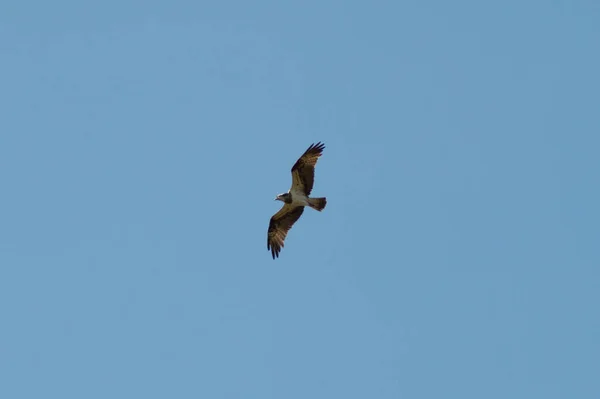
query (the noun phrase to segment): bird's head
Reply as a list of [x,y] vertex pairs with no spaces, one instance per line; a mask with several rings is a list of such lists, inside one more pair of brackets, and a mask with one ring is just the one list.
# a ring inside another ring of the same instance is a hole
[[277,195],[275,198],[275,200],[278,200],[284,202],[288,199],[289,195],[289,193],[284,193]]

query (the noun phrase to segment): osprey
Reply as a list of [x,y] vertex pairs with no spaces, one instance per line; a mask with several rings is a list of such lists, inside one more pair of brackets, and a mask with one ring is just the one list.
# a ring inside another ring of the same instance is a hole
[[289,230],[302,214],[306,205],[318,211],[322,211],[325,207],[327,202],[325,197],[317,198],[310,198],[309,196],[313,187],[315,166],[325,147],[320,141],[316,144],[312,144],[296,162],[291,170],[292,176],[292,185],[290,189],[287,193],[280,194],[274,199],[284,202],[283,207],[270,220],[268,231],[267,249],[271,251],[273,259],[279,256],[282,247],[284,247],[284,241]]

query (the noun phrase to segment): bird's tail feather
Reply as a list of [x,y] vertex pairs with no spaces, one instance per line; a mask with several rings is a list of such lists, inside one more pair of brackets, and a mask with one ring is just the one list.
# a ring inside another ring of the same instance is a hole
[[325,197],[321,197],[321,198],[308,198],[309,206],[317,211],[321,211],[326,207],[327,201]]

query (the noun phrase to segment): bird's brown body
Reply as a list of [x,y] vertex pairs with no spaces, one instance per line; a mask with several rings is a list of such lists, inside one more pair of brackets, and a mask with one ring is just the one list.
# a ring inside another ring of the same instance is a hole
[[278,257],[288,232],[296,221],[300,218],[306,205],[316,210],[321,211],[325,208],[327,201],[325,197],[317,198],[313,198],[309,197],[314,184],[314,172],[315,166],[325,146],[319,142],[310,146],[305,152],[296,162],[292,168],[292,186],[288,192],[277,196],[276,199],[284,202],[283,208],[271,218],[268,231],[267,249],[271,250],[273,259]]

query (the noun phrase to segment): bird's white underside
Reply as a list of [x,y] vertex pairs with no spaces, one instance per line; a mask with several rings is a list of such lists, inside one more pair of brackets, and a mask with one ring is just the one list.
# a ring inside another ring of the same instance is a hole
[[292,189],[290,192],[292,196],[292,205],[301,206],[309,206],[308,198],[303,192],[294,190]]

